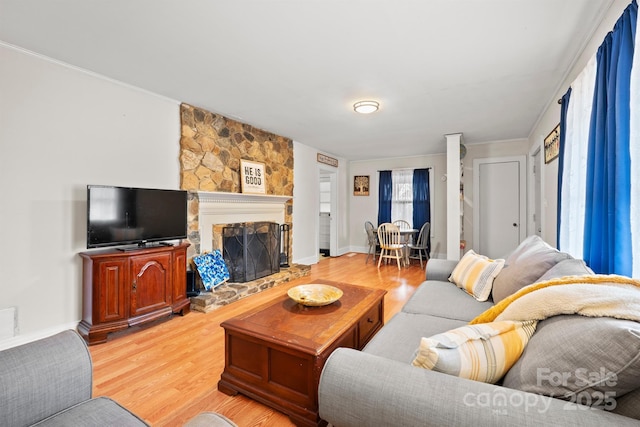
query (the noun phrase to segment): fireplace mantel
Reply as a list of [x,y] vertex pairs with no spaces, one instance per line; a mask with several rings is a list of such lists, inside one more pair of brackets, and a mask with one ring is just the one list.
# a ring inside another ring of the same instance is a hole
[[226,192],[202,192],[197,192],[200,203],[277,203],[284,204],[292,198],[291,196],[265,195],[259,194],[234,193]]
[[213,225],[247,222],[269,221],[281,224],[285,222],[285,205],[292,197],[286,196],[216,192],[198,192],[199,204],[199,221],[201,241],[201,252],[212,251]]

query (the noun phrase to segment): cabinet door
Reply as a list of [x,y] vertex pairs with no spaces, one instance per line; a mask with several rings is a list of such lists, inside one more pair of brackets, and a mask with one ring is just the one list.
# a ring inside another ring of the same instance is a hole
[[132,317],[142,315],[167,306],[171,306],[171,253],[152,254],[130,257],[132,284],[130,313]]
[[93,324],[98,324],[122,320],[128,317],[127,305],[130,294],[127,285],[127,260],[117,259],[96,262],[95,266],[93,282]]
[[173,269],[174,274],[173,281],[173,295],[172,299],[174,304],[187,299],[186,290],[186,248],[174,250]]

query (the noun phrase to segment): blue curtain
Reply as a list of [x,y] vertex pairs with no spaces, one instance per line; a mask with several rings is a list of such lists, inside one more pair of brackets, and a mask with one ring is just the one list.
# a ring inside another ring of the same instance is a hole
[[379,200],[378,205],[378,225],[384,223],[391,222],[391,210],[393,190],[392,184],[391,171],[379,171],[379,189],[378,196]]
[[637,15],[637,5],[635,0],[625,11],[616,24],[613,31],[608,34],[597,53],[597,70],[595,91],[589,136],[589,147],[587,165],[587,186],[585,220],[584,259],[596,273],[608,274],[612,273],[631,276],[632,272],[632,251],[629,212],[630,198],[629,111],[631,66],[633,57]]
[[[415,169],[413,175],[413,227],[419,229],[425,222],[431,222],[430,215],[430,200],[429,177],[429,169]],[[430,247],[427,252],[430,253]],[[430,239],[426,240],[430,243]]]
[[560,249],[561,208],[563,175],[564,165],[564,144],[566,132],[566,121],[568,108],[572,89],[570,87],[566,93],[562,98],[559,142],[558,171],[557,210],[557,235],[558,249]]

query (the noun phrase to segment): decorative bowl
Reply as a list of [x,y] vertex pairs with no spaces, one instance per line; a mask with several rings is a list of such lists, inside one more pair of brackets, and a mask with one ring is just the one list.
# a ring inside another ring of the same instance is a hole
[[340,299],[343,294],[343,291],[333,286],[322,284],[308,284],[296,286],[288,290],[288,296],[298,303],[307,306],[323,306],[328,305]]

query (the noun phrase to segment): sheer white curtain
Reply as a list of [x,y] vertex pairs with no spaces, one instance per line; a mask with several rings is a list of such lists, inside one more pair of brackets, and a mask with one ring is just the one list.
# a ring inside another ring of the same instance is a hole
[[413,221],[413,170],[392,170],[392,185],[393,187],[392,194],[391,217],[392,221],[401,220],[405,220],[411,225]]
[[586,168],[588,149],[588,139],[595,84],[597,59],[595,54],[571,85],[571,94],[566,119],[564,150],[564,169],[565,173],[563,177],[560,219],[561,225],[559,239],[559,246],[562,251],[566,252],[579,259],[583,258],[586,187]]
[[635,42],[635,51],[633,59],[630,81],[630,157],[631,165],[630,170],[631,190],[630,211],[632,252],[633,254],[633,278],[640,278],[640,213],[640,171],[640,34],[638,24],[640,24],[640,14],[636,25]]

